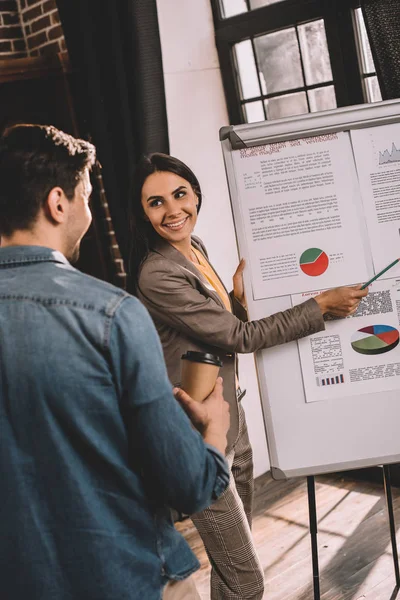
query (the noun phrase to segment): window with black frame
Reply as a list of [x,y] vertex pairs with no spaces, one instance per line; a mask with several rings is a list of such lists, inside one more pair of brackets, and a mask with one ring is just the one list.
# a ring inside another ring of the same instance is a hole
[[243,0],[212,0],[217,44],[231,124],[260,121],[331,109],[341,106],[381,100],[381,95],[361,10],[357,0]]

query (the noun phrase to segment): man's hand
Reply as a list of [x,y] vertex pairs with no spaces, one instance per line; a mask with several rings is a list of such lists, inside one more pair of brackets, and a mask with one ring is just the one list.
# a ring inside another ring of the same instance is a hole
[[355,313],[362,298],[368,294],[368,288],[361,290],[361,285],[357,286],[349,287],[340,287],[328,290],[315,297],[315,299],[319,305],[322,313],[329,313],[336,316],[345,317]]
[[205,442],[217,448],[221,453],[225,453],[227,442],[227,434],[230,425],[229,406],[223,397],[223,391],[222,378],[218,377],[213,392],[201,403],[194,400],[185,392],[178,387],[173,390],[175,397],[180,403],[190,419],[195,428],[200,432]]

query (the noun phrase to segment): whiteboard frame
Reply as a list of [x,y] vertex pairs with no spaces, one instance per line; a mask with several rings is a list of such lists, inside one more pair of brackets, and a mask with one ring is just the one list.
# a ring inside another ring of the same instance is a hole
[[[391,124],[400,122],[400,99],[370,104],[359,105],[265,122],[222,127],[219,132],[228,184],[239,255],[244,258],[249,255],[246,249],[246,242],[232,156],[234,150],[266,144],[350,130]],[[291,347],[289,351],[293,357],[294,343],[298,354],[297,341],[277,348],[260,351],[255,354],[257,372],[272,475],[275,479],[286,479],[292,477],[313,475],[400,462],[400,426],[399,430],[399,452],[350,460],[343,460],[319,464],[317,459],[314,464],[298,465],[294,468],[281,464],[279,445],[275,433],[272,414],[272,403],[269,397],[265,372],[263,365],[265,354],[286,352],[287,347]],[[290,296],[271,299],[270,305],[276,304],[276,310],[270,310],[269,314],[291,307]],[[249,308],[251,317],[257,319],[267,315],[256,309],[262,302],[249,299]],[[250,269],[244,272],[245,287],[251,290]]]

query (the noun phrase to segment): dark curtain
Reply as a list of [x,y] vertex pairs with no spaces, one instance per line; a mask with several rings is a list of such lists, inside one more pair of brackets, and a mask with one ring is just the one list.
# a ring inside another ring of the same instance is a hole
[[362,0],[361,5],[369,39],[383,98],[383,100],[400,98],[400,0]]
[[56,0],[59,10],[73,73],[71,83],[80,132],[96,145],[103,170],[104,185],[117,238],[125,262],[129,252],[129,231],[127,218],[130,182],[134,165],[142,154],[157,151],[169,153],[168,132],[161,51],[156,4],[156,0],[119,0],[115,1],[85,0]]

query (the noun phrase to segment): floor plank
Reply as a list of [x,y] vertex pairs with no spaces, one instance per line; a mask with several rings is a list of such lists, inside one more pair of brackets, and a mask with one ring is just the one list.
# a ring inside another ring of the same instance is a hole
[[[316,478],[316,488],[318,519],[318,545],[321,581],[321,600],[400,600],[400,596],[395,589],[395,579],[383,485],[355,480],[341,475],[333,474]],[[312,600],[313,593],[306,479],[275,482],[268,473],[257,480],[254,507],[253,534],[264,570],[266,588],[264,600]],[[209,600],[209,566],[204,547],[190,519],[176,524],[199,558],[202,567],[195,575],[196,583],[202,600]],[[400,489],[393,487],[393,498],[396,523],[400,529]]]

